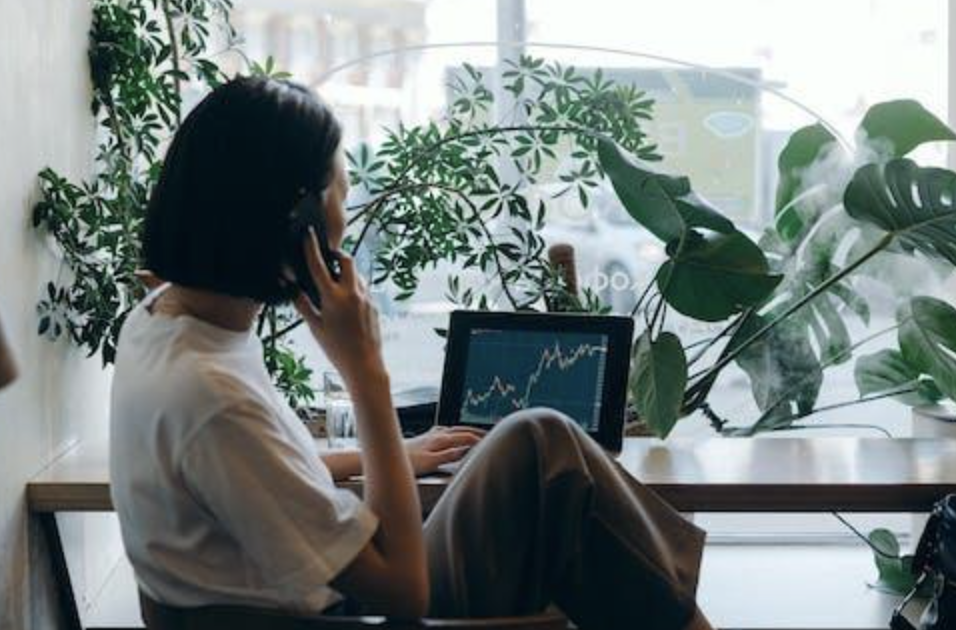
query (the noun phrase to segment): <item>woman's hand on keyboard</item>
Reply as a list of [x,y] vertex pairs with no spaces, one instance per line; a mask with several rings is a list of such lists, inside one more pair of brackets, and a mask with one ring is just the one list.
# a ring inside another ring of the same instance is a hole
[[443,465],[459,461],[479,442],[486,432],[478,428],[459,426],[452,427],[435,427],[426,433],[405,441],[407,452],[414,471],[416,475],[424,475],[436,472]]

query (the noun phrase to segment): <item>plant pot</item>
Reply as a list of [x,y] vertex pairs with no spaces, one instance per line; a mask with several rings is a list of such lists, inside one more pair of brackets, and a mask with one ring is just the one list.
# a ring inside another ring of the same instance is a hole
[[912,409],[912,437],[935,437],[956,439],[956,408],[952,405],[931,405],[929,406],[917,407]]

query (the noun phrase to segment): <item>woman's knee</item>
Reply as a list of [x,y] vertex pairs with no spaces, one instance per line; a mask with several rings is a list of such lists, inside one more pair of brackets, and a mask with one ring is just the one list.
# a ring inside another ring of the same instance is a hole
[[490,434],[488,439],[498,442],[501,447],[514,454],[527,450],[539,451],[565,447],[570,443],[588,438],[578,424],[568,416],[554,409],[541,407],[518,411],[501,420]]
[[501,420],[499,424],[503,427],[515,427],[520,431],[539,431],[543,429],[549,431],[578,433],[582,431],[579,425],[570,417],[558,410],[546,407],[535,407],[516,412]]

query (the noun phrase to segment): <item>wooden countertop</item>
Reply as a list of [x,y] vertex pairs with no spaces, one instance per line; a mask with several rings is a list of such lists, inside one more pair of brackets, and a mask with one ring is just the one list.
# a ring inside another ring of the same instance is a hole
[[[713,438],[700,440],[629,438],[618,461],[633,475],[651,487],[678,510],[689,512],[810,512],[838,510],[852,512],[911,512],[927,510],[939,497],[956,491],[956,440],[934,439],[833,438]],[[28,505],[32,512],[112,511],[109,489],[108,452],[106,443],[77,444],[27,484]],[[419,485],[426,508],[438,500],[450,476],[420,478]],[[342,486],[361,492],[361,478],[342,482]]]

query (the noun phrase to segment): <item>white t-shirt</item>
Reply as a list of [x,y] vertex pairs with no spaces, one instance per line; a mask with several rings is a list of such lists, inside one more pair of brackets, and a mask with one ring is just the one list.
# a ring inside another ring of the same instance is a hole
[[171,317],[149,311],[155,293],[132,310],[121,331],[112,390],[110,464],[112,498],[119,517],[125,547],[143,592],[163,604],[188,607],[214,604],[247,605],[317,613],[341,598],[328,584],[365,547],[377,528],[377,519],[354,494],[337,489],[327,468],[320,460],[313,438],[274,388],[263,364],[262,346],[255,334],[229,331],[188,316]]

